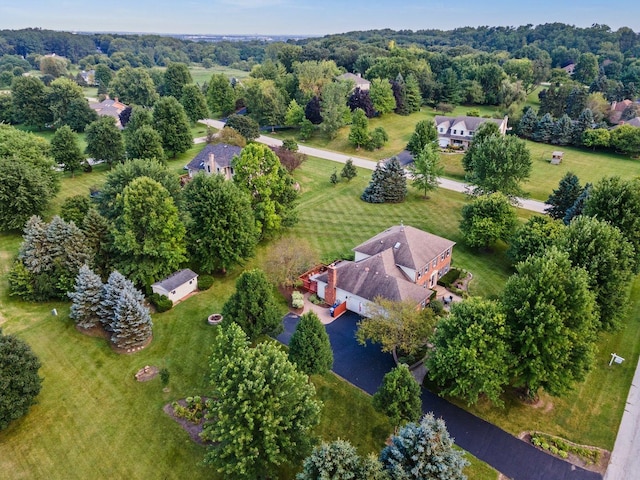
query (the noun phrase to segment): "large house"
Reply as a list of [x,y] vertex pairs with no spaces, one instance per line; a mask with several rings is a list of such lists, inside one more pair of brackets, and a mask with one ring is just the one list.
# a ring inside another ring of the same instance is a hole
[[242,148],[223,143],[217,144],[209,144],[192,160],[186,166],[190,178],[201,171],[207,174],[222,174],[228,180],[232,179],[234,173],[233,166],[233,159],[241,154]]
[[120,113],[126,109],[128,106],[120,102],[116,99],[107,98],[99,103],[94,102],[90,102],[89,105],[99,116],[110,116],[116,118],[116,123],[119,128],[122,128],[120,121]]
[[435,120],[439,141],[440,147],[445,148],[450,146],[467,149],[472,141],[475,131],[483,124],[487,122],[492,122],[498,125],[499,131],[503,136],[507,130],[508,117],[506,116],[502,119],[485,118],[465,116],[454,117],[440,116],[436,116]]
[[329,304],[346,303],[346,309],[366,317],[368,305],[378,297],[396,301],[410,300],[423,307],[427,304],[438,279],[449,271],[454,242],[410,226],[398,225],[386,230],[354,248],[355,256],[354,261],[339,261],[329,266],[325,272],[317,274],[309,279],[317,283],[317,295]]
[[343,74],[342,74],[337,77],[338,80],[347,80],[352,81],[355,85],[354,89],[359,88],[362,90],[369,90],[371,82],[365,79],[359,74],[355,74],[348,72]]

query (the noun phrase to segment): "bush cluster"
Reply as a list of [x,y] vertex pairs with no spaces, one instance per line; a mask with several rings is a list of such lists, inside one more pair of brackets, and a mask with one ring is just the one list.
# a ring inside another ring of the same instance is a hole
[[180,405],[176,400],[171,404],[175,414],[178,418],[182,418],[193,424],[200,424],[204,417],[206,402],[199,396],[194,396],[185,398],[186,406]]
[[598,463],[600,458],[600,451],[577,446],[569,443],[561,439],[557,438],[541,433],[533,433],[531,436],[531,443],[536,446],[548,451],[565,459],[568,458],[568,454],[572,453],[580,457],[587,462],[594,464]]
[[297,309],[305,307],[304,306],[304,297],[302,293],[298,291],[293,291],[291,297],[291,301],[292,307]]
[[173,302],[167,296],[156,293],[153,293],[149,298],[149,300],[155,308],[158,313],[161,313],[170,310],[173,306]]
[[450,270],[437,281],[437,284],[448,288],[463,276],[463,271],[459,269],[455,268],[451,268]]
[[200,275],[198,278],[197,285],[199,290],[202,291],[208,290],[212,285],[214,281],[213,277],[209,275]]

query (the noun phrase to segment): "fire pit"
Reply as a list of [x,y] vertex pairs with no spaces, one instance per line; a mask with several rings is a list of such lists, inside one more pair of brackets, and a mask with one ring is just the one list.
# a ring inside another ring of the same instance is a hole
[[215,314],[210,315],[207,320],[210,325],[217,325],[221,323],[223,319],[222,315],[218,313],[213,313]]

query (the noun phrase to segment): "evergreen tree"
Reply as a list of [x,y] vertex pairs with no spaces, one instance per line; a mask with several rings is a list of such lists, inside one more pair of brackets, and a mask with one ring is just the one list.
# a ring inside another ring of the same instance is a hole
[[406,364],[400,364],[384,376],[382,384],[373,397],[373,404],[376,409],[385,413],[390,419],[394,426],[398,427],[407,422],[414,422],[418,420],[422,413],[422,401],[420,395],[421,391],[420,386],[414,378]]
[[414,74],[409,74],[406,79],[405,86],[405,100],[406,108],[409,113],[419,112],[422,104],[422,98],[419,84]]
[[395,113],[402,115],[407,115],[411,113],[407,104],[406,94],[407,95],[405,82],[401,73],[398,73],[395,80],[391,82],[391,86],[396,104]]
[[584,188],[582,192],[576,199],[573,205],[566,210],[566,213],[562,220],[565,225],[568,225],[574,218],[583,214],[583,211],[589,198],[591,192],[592,186],[590,183],[587,183]]
[[422,120],[417,123],[406,148],[408,150],[414,155],[414,157],[421,153],[428,144],[436,144],[438,140],[438,136],[434,122],[430,120]]
[[330,176],[330,182],[332,185],[336,185],[339,181],[339,179],[337,173],[337,169],[334,168],[334,169],[331,175]]
[[241,273],[236,282],[236,290],[223,306],[222,313],[225,325],[234,322],[238,324],[252,341],[262,334],[275,335],[283,330],[280,312],[275,300],[272,287],[262,270],[255,269]]
[[545,213],[549,214],[553,219],[563,219],[567,213],[568,209],[573,206],[577,199],[584,190],[577,176],[571,172],[567,172],[560,181],[557,190],[556,188],[545,202],[550,206],[545,209]]
[[388,142],[389,138],[387,133],[382,126],[377,126],[370,134],[369,142],[367,146],[367,150],[373,150],[381,148]]
[[433,414],[429,413],[423,417],[419,424],[410,423],[403,427],[397,435],[392,436],[391,443],[383,449],[380,455],[380,459],[391,480],[467,480],[462,470],[470,464],[464,457],[464,452],[454,448],[454,443],[447,430],[444,420],[434,418]]
[[385,199],[384,192],[384,180],[386,176],[384,164],[379,162],[372,174],[371,180],[361,196],[361,199],[369,203],[384,203]]
[[123,349],[128,349],[143,345],[152,336],[152,321],[149,311],[140,300],[138,292],[128,289],[121,292],[115,307],[114,316],[113,333],[111,337],[112,343],[117,347]]
[[358,108],[354,110],[352,117],[352,122],[348,139],[350,144],[358,149],[362,146],[366,146],[369,141],[368,122],[365,112],[362,109]]
[[550,113],[546,113],[539,120],[536,126],[536,129],[533,135],[533,140],[538,142],[549,143],[553,137],[554,122]]
[[82,225],[82,229],[85,235],[86,243],[94,257],[94,269],[101,277],[106,278],[107,274],[111,269],[113,261],[112,257],[113,253],[113,238],[109,221],[105,218],[94,208],[90,208],[84,218]]
[[76,225],[82,228],[82,226],[84,219],[92,205],[91,199],[86,195],[74,195],[65,199],[60,209],[60,217],[67,222],[73,221]]
[[559,145],[567,145],[571,142],[572,138],[573,126],[573,122],[567,114],[565,114],[557,120],[554,124],[552,135],[551,143]]
[[171,152],[173,158],[191,148],[193,142],[187,117],[183,107],[174,97],[163,97],[155,105],[153,111],[153,116],[154,128],[159,134],[162,140],[162,146],[166,152]]
[[527,108],[518,125],[518,131],[519,135],[527,139],[531,139],[532,138],[537,127],[538,122],[538,118],[536,113],[533,108]]
[[0,397],[0,431],[5,429],[10,423],[26,414],[40,392],[42,380],[37,374],[41,364],[38,358],[27,343],[13,335],[4,335],[0,328],[0,384],[2,393]]
[[197,85],[193,84],[188,84],[183,86],[180,101],[191,123],[194,124],[199,120],[207,118],[209,113],[205,96]]
[[342,168],[340,176],[346,179],[348,183],[349,182],[354,178],[357,176],[357,172],[356,168],[353,163],[353,161],[350,157],[345,163],[343,168]]
[[571,144],[579,146],[583,145],[583,135],[586,130],[592,129],[595,124],[592,111],[588,108],[584,108],[580,114],[576,122],[574,122],[571,134]]
[[385,176],[383,185],[384,189],[384,203],[400,203],[404,201],[408,193],[405,172],[403,168],[396,157],[392,157],[385,165]]
[[73,178],[76,171],[80,169],[86,161],[81,152],[80,148],[77,142],[76,136],[67,124],[57,129],[51,141],[51,154],[56,163],[63,166],[64,171],[70,172]]
[[100,323],[100,303],[102,298],[103,284],[99,276],[94,273],[87,265],[83,265],[80,269],[75,281],[74,291],[67,294],[72,301],[70,313],[70,318],[75,321],[77,326],[85,329],[89,329],[96,326]]
[[139,303],[143,305],[144,299],[143,294],[136,289],[133,283],[115,269],[109,276],[108,280],[103,286],[101,300],[98,312],[99,319],[105,329],[110,332],[113,332],[117,322],[116,311],[121,294],[126,291],[136,298]]
[[125,141],[128,159],[155,159],[162,163],[165,159],[165,155],[160,134],[152,127],[147,125],[143,125],[125,137]]
[[332,368],[333,362],[333,354],[326,329],[318,317],[314,312],[308,312],[301,316],[289,343],[289,360],[296,365],[299,370],[309,375],[326,373]]
[[382,465],[373,455],[363,458],[358,455],[356,449],[348,441],[340,440],[329,443],[323,443],[315,448],[311,454],[305,459],[302,472],[296,476],[296,480],[322,480],[326,479],[339,480],[384,480],[388,478],[382,470]]

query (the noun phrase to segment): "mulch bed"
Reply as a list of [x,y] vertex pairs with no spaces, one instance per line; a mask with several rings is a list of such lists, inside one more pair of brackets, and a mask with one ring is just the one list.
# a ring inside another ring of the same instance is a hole
[[[587,462],[581,457],[573,453],[569,452],[566,459],[552,453],[550,451],[534,445],[538,449],[548,454],[566,461],[573,465],[577,466],[586,470],[596,472],[604,475],[607,469],[610,460],[611,452],[600,448],[576,444],[565,439],[562,439],[565,443],[589,450],[594,451],[600,451],[600,456],[597,464]],[[520,439],[532,445],[530,432],[524,432],[519,435]]]
[[[171,402],[167,404],[163,407],[163,411],[167,414],[185,430],[193,441],[201,445],[213,445],[213,442],[203,440],[200,436],[200,434],[203,430],[204,424],[204,420],[202,420],[197,424],[190,422],[183,418],[176,416]],[[186,406],[186,399],[181,399],[176,402],[182,406]],[[201,398],[206,401],[206,396]]]

